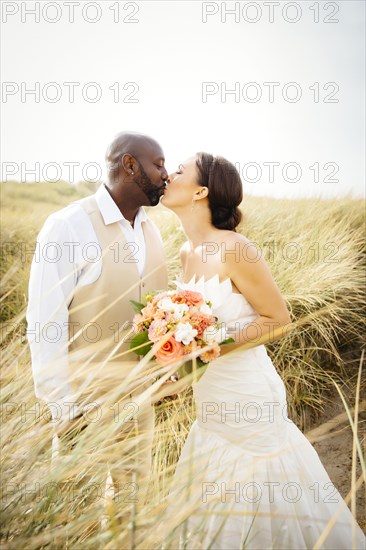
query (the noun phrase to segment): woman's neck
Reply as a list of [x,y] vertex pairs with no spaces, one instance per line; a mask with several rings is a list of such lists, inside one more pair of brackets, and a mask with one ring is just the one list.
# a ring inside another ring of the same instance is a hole
[[176,212],[180,219],[185,233],[190,244],[191,251],[195,250],[199,246],[212,240],[216,234],[218,230],[212,225],[210,217],[210,212],[203,209],[201,211],[198,207],[196,212],[187,211],[183,212]]

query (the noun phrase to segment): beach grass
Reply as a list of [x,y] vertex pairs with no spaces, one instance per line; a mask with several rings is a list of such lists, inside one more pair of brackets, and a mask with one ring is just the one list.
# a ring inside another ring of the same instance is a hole
[[[97,462],[107,462],[118,454],[118,445],[114,443],[117,428],[115,423],[103,424],[103,432],[96,421],[87,433],[82,444],[69,454],[67,463],[61,460],[50,467],[52,430],[45,404],[35,399],[25,319],[29,270],[37,234],[49,214],[94,191],[95,185],[84,183],[74,186],[64,182],[28,184],[1,183],[2,212],[1,223],[1,271],[2,385],[1,389],[2,419],[2,515],[1,539],[3,549],[85,548],[169,548],[169,533],[165,544],[153,543],[154,530],[163,512],[162,503],[168,491],[175,465],[195,416],[190,386],[173,400],[165,400],[155,405],[155,431],[152,460],[152,472],[148,501],[141,508],[129,498],[117,503],[107,494],[94,499],[82,491],[75,491],[71,499],[69,489],[82,481],[86,466],[94,473],[94,487],[105,487],[104,473],[94,467]],[[355,511],[355,496],[365,482],[356,478],[356,464],[364,467],[365,433],[359,423],[357,406],[361,395],[365,395],[366,383],[362,368],[366,316],[365,289],[365,209],[363,200],[346,197],[342,199],[309,199],[291,200],[246,196],[241,206],[243,218],[238,231],[257,244],[264,255],[297,327],[285,337],[266,345],[268,353],[286,385],[289,415],[301,429],[308,430],[327,404],[331,389],[344,384],[349,390],[346,397],[342,394],[345,411],[349,412],[349,422],[354,432],[352,484],[348,503]],[[161,231],[166,251],[170,282],[180,271],[178,249],[185,239],[178,217],[160,205],[147,211]],[[122,400],[125,388],[123,381],[109,392],[110,403]],[[360,360],[353,366],[344,361],[344,352],[353,351]],[[89,533],[90,525],[102,519],[103,528]],[[110,456],[106,456],[102,443],[110,437]],[[89,448],[88,463],[83,458]],[[148,539],[151,546],[143,546]]]

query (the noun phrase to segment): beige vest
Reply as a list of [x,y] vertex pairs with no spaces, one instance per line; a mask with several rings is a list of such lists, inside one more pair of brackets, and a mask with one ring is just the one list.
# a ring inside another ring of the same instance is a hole
[[[69,308],[69,379],[72,390],[77,394],[82,386],[87,386],[87,376],[91,377],[94,388],[98,386],[98,380],[103,380],[105,387],[108,378],[112,385],[118,383],[138,360],[137,354],[128,350],[131,338],[134,334],[132,320],[135,313],[128,300],[141,301],[141,297],[150,290],[166,289],[168,284],[167,273],[164,250],[150,219],[142,222],[146,251],[145,266],[141,278],[119,222],[106,225],[93,195],[77,201],[89,216],[102,251],[102,270],[100,276],[94,283],[84,286],[76,287]],[[127,337],[126,343],[120,343]]]

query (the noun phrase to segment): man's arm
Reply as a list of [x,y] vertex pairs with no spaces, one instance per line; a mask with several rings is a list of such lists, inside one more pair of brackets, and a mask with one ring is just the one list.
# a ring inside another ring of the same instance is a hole
[[43,399],[49,406],[54,420],[70,420],[81,412],[73,405],[70,387],[68,381],[68,308],[77,280],[77,265],[75,259],[75,251],[70,244],[74,239],[68,226],[67,222],[54,216],[50,216],[45,223],[37,239],[36,250],[32,261],[29,285],[29,298],[27,312],[27,335],[30,346],[32,361],[32,367],[36,396]]

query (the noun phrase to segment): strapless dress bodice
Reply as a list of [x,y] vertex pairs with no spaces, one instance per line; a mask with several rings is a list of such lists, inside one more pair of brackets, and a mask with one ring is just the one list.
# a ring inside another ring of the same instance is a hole
[[236,322],[243,324],[249,323],[256,319],[259,315],[244,296],[240,293],[233,291],[233,285],[230,278],[220,281],[218,274],[206,280],[203,276],[196,280],[196,275],[193,276],[190,281],[184,282],[182,277],[176,277],[175,283],[178,290],[190,290],[199,292],[203,295],[204,299],[211,302],[214,315],[218,317],[219,322],[225,322],[228,328],[234,327]]

